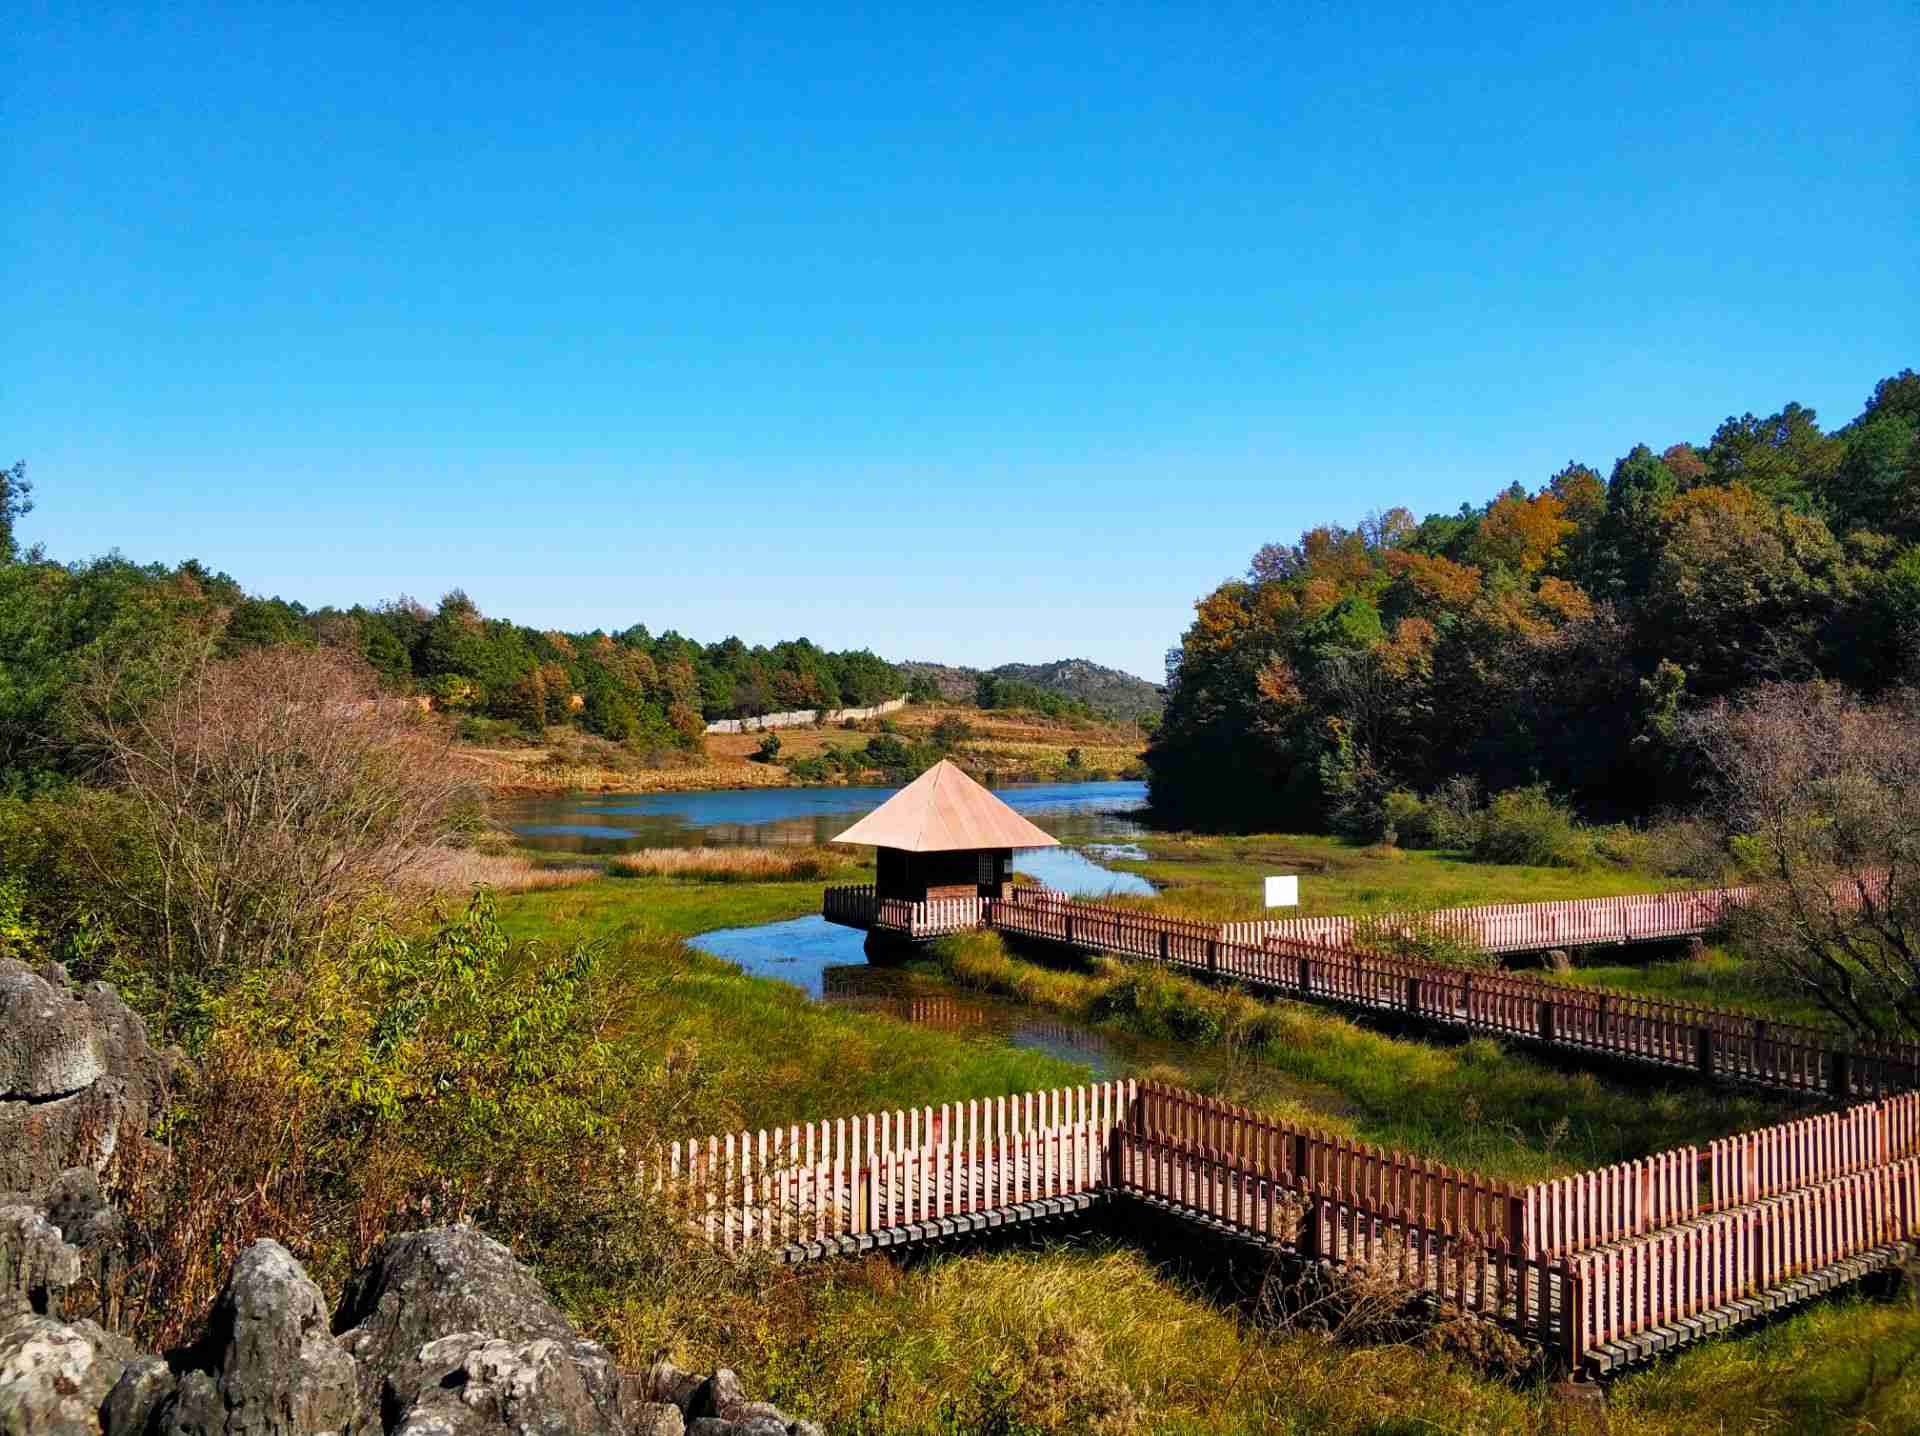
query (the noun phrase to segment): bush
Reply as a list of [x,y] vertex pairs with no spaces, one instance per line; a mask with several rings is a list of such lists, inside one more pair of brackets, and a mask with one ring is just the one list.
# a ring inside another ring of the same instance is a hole
[[1448,779],[1426,799],[1422,816],[1424,827],[1417,845],[1446,851],[1473,851],[1479,843],[1483,819],[1478,781],[1471,776],[1460,774]]
[[753,755],[753,760],[762,763],[772,763],[777,757],[783,745],[778,733],[768,732],[762,738]]
[[149,1161],[144,1144],[127,1143],[111,1184],[138,1237],[123,1296],[134,1333],[164,1347],[195,1326],[236,1252],[257,1235],[284,1241],[325,1282],[337,1281],[391,1230],[472,1220],[537,1264],[559,1298],[643,1275],[659,1237],[678,1244],[617,1155],[647,1153],[655,1142],[718,1125],[704,1070],[687,1058],[650,1047],[661,979],[637,978],[632,955],[589,942],[566,948],[510,943],[484,890],[459,917],[416,939],[386,935],[346,952],[314,954],[302,967],[252,971],[210,1005],[211,1033],[166,1131],[172,1156]]
[[1580,829],[1569,807],[1542,785],[1536,784],[1499,793],[1488,802],[1472,852],[1477,860],[1497,863],[1577,868],[1590,864],[1593,854],[1590,837]]
[[1393,789],[1385,795],[1382,805],[1383,829],[1380,837],[1383,841],[1409,847],[1426,847],[1432,845],[1426,840],[1429,829],[1426,805],[1418,795],[1407,789]]

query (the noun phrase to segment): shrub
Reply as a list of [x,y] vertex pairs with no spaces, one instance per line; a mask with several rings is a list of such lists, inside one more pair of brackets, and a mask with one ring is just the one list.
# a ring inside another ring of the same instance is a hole
[[1469,775],[1460,774],[1447,779],[1426,800],[1422,814],[1423,830],[1415,845],[1447,851],[1472,851],[1478,845],[1483,819],[1478,781]]
[[762,738],[753,755],[754,762],[771,763],[777,758],[782,746],[778,733],[768,732]]
[[488,893],[481,892],[460,916],[415,939],[386,934],[346,952],[314,955],[303,967],[251,972],[210,1004],[211,1034],[165,1132],[171,1156],[149,1161],[145,1144],[127,1142],[110,1184],[132,1227],[133,1261],[120,1295],[133,1331],[163,1348],[195,1326],[237,1252],[256,1235],[284,1241],[325,1282],[338,1280],[390,1231],[471,1219],[538,1264],[559,1296],[642,1275],[664,1236],[678,1246],[620,1157],[718,1124],[703,1070],[684,1056],[650,1049],[648,1010],[668,976],[639,978],[630,956],[590,942],[562,948],[508,942]]
[[1384,826],[1381,836],[1383,841],[1409,847],[1427,847],[1432,845],[1428,840],[1429,829],[1427,806],[1417,794],[1407,789],[1395,789],[1388,792],[1383,799],[1382,812]]
[[1537,866],[1582,867],[1592,860],[1592,842],[1577,824],[1570,809],[1543,785],[1536,784],[1496,794],[1488,803],[1472,853],[1480,861]]

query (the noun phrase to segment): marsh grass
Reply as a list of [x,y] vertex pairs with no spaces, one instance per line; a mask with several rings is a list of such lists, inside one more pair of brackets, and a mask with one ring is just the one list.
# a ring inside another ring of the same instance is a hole
[[[1041,1249],[958,1256],[904,1268],[874,1258],[778,1279],[763,1292],[685,1292],[676,1311],[610,1308],[601,1329],[625,1364],[640,1364],[664,1347],[690,1366],[735,1365],[749,1390],[845,1436],[952,1436],[963,1431],[1025,1436],[1227,1436],[1444,1432],[1523,1436],[1569,1429],[1540,1383],[1498,1381],[1429,1340],[1364,1344],[1300,1324],[1275,1330],[1220,1302],[1137,1251],[1091,1239]],[[1884,1433],[1920,1429],[1920,1386],[1909,1373],[1920,1350],[1920,1312],[1848,1300],[1815,1307],[1745,1337],[1706,1343],[1612,1385],[1611,1436],[1731,1436],[1735,1433]]]
[[524,855],[437,847],[421,850],[402,876],[403,882],[440,893],[465,894],[482,884],[504,894],[568,887],[592,881],[604,875],[599,864],[543,861]]
[[700,847],[646,849],[618,854],[609,860],[608,869],[613,876],[663,877],[706,883],[735,883],[855,879],[863,866],[856,854],[827,848]]

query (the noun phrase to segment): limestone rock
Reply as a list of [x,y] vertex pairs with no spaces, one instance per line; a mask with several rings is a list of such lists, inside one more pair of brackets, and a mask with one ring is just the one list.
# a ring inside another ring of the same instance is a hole
[[746,1397],[736,1373],[724,1367],[715,1371],[695,1393],[686,1412],[691,1418],[722,1417],[728,1408],[745,1402]]
[[704,1384],[704,1377],[682,1371],[671,1362],[658,1361],[646,1373],[645,1385],[646,1399],[655,1402],[668,1402],[676,1406],[684,1417],[690,1414],[694,1397]]
[[212,1313],[206,1333],[186,1357],[187,1372],[161,1421],[169,1436],[299,1436],[343,1430],[355,1411],[358,1385],[354,1361],[329,1333],[323,1295],[292,1256],[276,1242],[260,1239],[243,1252]]
[[1569,974],[1574,970],[1570,954],[1565,949],[1550,949],[1544,955],[1544,965],[1548,971],[1560,974]]
[[61,1233],[36,1206],[11,1197],[0,1208],[0,1320],[27,1314],[58,1315],[65,1291],[80,1279],[81,1252],[64,1241]]
[[164,1360],[147,1354],[129,1362],[108,1394],[101,1410],[101,1423],[105,1436],[144,1436],[154,1414],[175,1389],[176,1378]]
[[469,1227],[450,1227],[392,1237],[350,1284],[334,1323],[360,1371],[356,1429],[406,1431],[416,1436],[457,1436],[482,1431],[567,1432],[578,1436],[614,1436],[625,1428],[622,1410],[637,1382],[624,1380],[606,1349],[578,1334],[507,1248]]
[[76,989],[58,963],[36,971],[14,960],[0,960],[0,1190],[40,1194],[66,1169],[79,1166],[102,1171],[124,1127],[145,1132],[161,1112],[171,1061],[151,1047],[142,1022],[104,982]]
[[86,1320],[70,1325],[43,1315],[24,1315],[0,1324],[0,1436],[100,1436],[100,1410],[106,1397],[135,1353],[131,1344]]
[[645,1402],[632,1409],[629,1429],[632,1436],[684,1436],[686,1427],[683,1413],[678,1406],[667,1402]]

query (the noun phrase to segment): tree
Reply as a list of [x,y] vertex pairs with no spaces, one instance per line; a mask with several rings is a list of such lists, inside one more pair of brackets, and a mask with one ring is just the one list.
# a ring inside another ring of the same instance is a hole
[[1754,899],[1735,914],[1734,927],[1741,949],[1861,1036],[1920,1038],[1920,690],[1903,690],[1871,703],[1827,682],[1765,684],[1735,703],[1724,701],[1687,720],[1687,728],[1705,761],[1715,807],[1750,875]]
[[143,858],[131,867],[110,851],[91,850],[95,875],[149,931],[164,985],[183,975],[205,985],[277,962],[294,962],[389,891],[420,853],[451,832],[471,782],[440,734],[411,702],[385,697],[362,659],[337,649],[278,646],[221,660],[210,641],[184,643],[174,656],[174,681],[153,696],[140,693],[126,664],[104,666],[81,685],[74,698],[76,727],[102,778],[124,797],[127,827]]
[[753,755],[754,762],[771,763],[776,760],[782,746],[778,733],[768,732],[762,738]]
[[933,726],[930,736],[935,746],[943,752],[949,752],[974,737],[974,727],[958,716],[949,714]]
[[23,460],[8,469],[0,469],[0,563],[13,561],[17,553],[17,545],[14,533],[14,522],[32,510],[32,485],[26,476],[26,466]]

